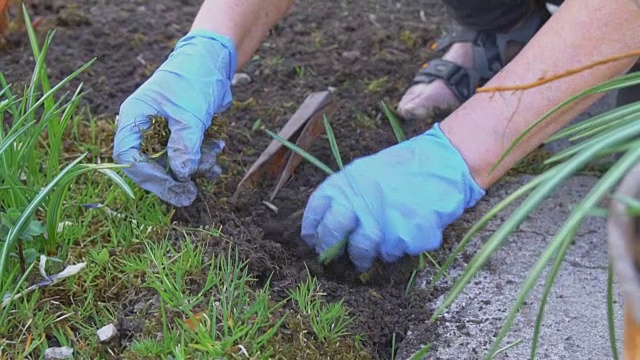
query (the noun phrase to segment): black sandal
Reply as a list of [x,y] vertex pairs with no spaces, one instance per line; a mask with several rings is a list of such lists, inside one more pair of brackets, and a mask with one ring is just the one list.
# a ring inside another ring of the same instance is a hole
[[521,49],[535,34],[551,15],[544,10],[536,11],[529,15],[518,25],[506,32],[493,32],[475,31],[463,28],[446,36],[435,44],[434,49],[437,53],[444,53],[453,44],[459,42],[471,42],[473,47],[474,68],[465,68],[455,63],[442,59],[433,59],[423,65],[410,85],[421,83],[427,84],[442,78],[462,104],[475,93],[475,89],[482,86],[503,68],[520,50],[512,54],[508,52],[510,42],[515,42],[522,45]]

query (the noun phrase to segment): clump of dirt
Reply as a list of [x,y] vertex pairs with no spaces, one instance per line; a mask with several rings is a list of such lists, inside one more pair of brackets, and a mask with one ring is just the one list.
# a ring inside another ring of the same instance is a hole
[[59,14],[57,18],[57,23],[62,26],[67,27],[77,27],[91,24],[88,16],[78,5],[73,3],[66,5],[59,10]]
[[275,342],[277,345],[275,351],[278,355],[278,359],[296,359],[323,360],[327,359],[346,360],[368,360],[373,357],[361,348],[350,339],[343,339],[338,341],[330,346],[323,346],[319,345],[310,332],[308,323],[299,317],[289,319],[284,323],[288,331],[282,332],[276,337]]
[[141,152],[150,158],[157,158],[166,151],[166,149],[170,135],[170,130],[167,121],[163,117],[157,116],[150,116],[150,125],[148,129],[142,131]]
[[[151,159],[156,158],[165,153],[171,132],[166,118],[159,116],[149,116],[150,124],[149,128],[143,131],[142,134],[141,151]],[[216,140],[226,132],[226,128],[223,121],[213,121],[211,126],[206,129],[204,136],[204,140]]]

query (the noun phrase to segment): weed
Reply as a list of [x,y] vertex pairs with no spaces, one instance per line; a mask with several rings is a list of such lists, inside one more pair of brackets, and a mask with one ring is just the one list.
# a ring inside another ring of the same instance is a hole
[[324,36],[321,31],[314,31],[311,35],[311,37],[315,46],[317,49],[321,49],[323,46],[325,42]]
[[412,49],[417,45],[418,37],[416,34],[408,30],[405,30],[400,33],[399,39],[402,44],[408,49]]
[[389,77],[385,76],[383,77],[371,80],[367,83],[365,90],[368,93],[378,93],[383,91],[388,85],[388,78]]
[[375,128],[379,125],[379,121],[377,120],[375,116],[371,116],[361,111],[355,110],[354,113],[355,118],[355,122],[358,126],[359,127],[366,129],[370,129]]
[[[239,261],[237,252],[233,257],[231,250],[227,256],[214,257],[205,262],[203,249],[188,241],[180,243],[180,248],[175,248],[165,241],[158,245],[146,244],[146,257],[151,260],[152,267],[147,268],[145,277],[147,286],[157,291],[161,301],[161,321],[164,334],[173,334],[174,338],[165,338],[163,347],[152,345],[148,339],[140,339],[129,351],[140,355],[152,353],[167,356],[171,355],[177,343],[190,345],[180,350],[187,356],[203,356],[214,358],[240,356],[242,351],[257,357],[269,356],[270,352],[268,344],[287,317],[276,318],[275,314],[284,303],[272,304],[269,298],[268,283],[258,291],[251,290],[251,284],[254,280],[250,277],[244,264]],[[201,278],[204,272],[204,281],[196,280]]]
[[251,109],[255,107],[256,103],[255,99],[252,97],[244,101],[240,101],[236,100],[233,101],[232,106],[233,110],[239,111],[244,110]]
[[[46,349],[54,345],[71,346],[79,358],[248,358],[252,359],[273,358],[300,358],[299,354],[314,354],[311,358],[365,359],[371,357],[345,336],[350,320],[342,303],[319,305],[312,310],[324,314],[320,321],[306,319],[301,327],[318,329],[326,344],[335,343],[326,349],[317,338],[304,339],[281,330],[282,326],[295,326],[298,316],[283,306],[291,303],[291,298],[276,303],[270,297],[270,281],[257,283],[234,250],[218,256],[212,254],[212,244],[233,243],[221,236],[220,228],[194,229],[180,228],[171,223],[172,211],[155,197],[132,185],[131,179],[120,177],[120,167],[107,164],[115,127],[112,121],[98,121],[78,112],[78,100],[82,95],[81,88],[70,94],[54,99],[59,90],[89,66],[91,61],[54,87],[49,84],[44,60],[53,34],[48,35],[41,49],[36,41],[33,29],[28,29],[37,66],[23,96],[15,96],[0,73],[0,112],[8,122],[0,131],[0,234],[4,240],[0,289],[11,301],[1,310],[0,329],[0,358],[42,358]],[[44,264],[36,259],[44,253],[50,274],[66,264],[87,263],[81,273],[22,296],[25,285],[38,281],[38,263],[45,279]],[[95,331],[106,324],[117,324],[122,347],[99,343]],[[79,176],[97,172],[107,176]],[[84,164],[90,158],[101,165]],[[23,269],[18,266],[20,257],[24,257]]]
[[[0,161],[3,165],[0,171],[0,192],[2,199],[0,210],[2,221],[2,250],[0,254],[0,290],[5,294],[13,284],[15,277],[5,271],[17,256],[23,274],[26,270],[26,265],[34,261],[38,254],[57,255],[60,243],[59,235],[65,201],[70,185],[82,175],[91,172],[99,172],[105,175],[133,198],[132,191],[123,178],[113,171],[124,166],[112,164],[87,164],[82,162],[88,153],[80,154],[72,162],[66,162],[63,157],[61,140],[82,95],[80,86],[71,97],[63,96],[59,99],[54,99],[60,90],[91,65],[92,61],[84,65],[52,88],[50,84],[45,63],[46,55],[54,34],[49,32],[41,48],[38,42],[25,6],[23,8],[25,21],[36,64],[31,80],[21,96],[15,95],[0,72],[0,113],[10,124],[8,129],[0,128]],[[43,150],[40,146],[43,132],[47,134],[48,142]]]
[[[142,135],[141,148],[141,152],[151,160],[154,160],[166,154],[167,149],[166,149],[171,133],[167,119],[161,116],[149,116],[149,125],[146,129],[139,125]],[[226,122],[216,121],[218,117],[214,115],[211,124],[206,130],[204,136],[205,139],[217,139],[220,132],[220,127],[226,125]],[[250,104],[253,99],[249,99],[246,103]]]
[[349,317],[341,301],[337,303],[330,304],[326,304],[322,301],[319,286],[315,277],[308,274],[307,281],[299,284],[297,288],[290,292],[290,296],[294,301],[300,312],[310,323],[315,335],[320,342],[327,342],[334,344],[341,338],[348,335],[348,325],[354,320]]
[[425,252],[420,254],[418,259],[419,263],[417,269],[413,270],[407,284],[405,291],[405,295],[408,295],[409,291],[413,286],[415,278],[418,274],[418,272],[426,268],[426,259],[429,259],[432,264],[439,270],[442,268],[440,266],[430,254]]
[[307,76],[311,75],[311,76],[315,75],[313,71],[307,66],[303,65],[294,65],[293,69],[296,77],[297,79],[302,80],[306,78]]
[[268,67],[276,67],[282,64],[283,64],[284,60],[283,56],[275,55],[267,59],[267,63]]

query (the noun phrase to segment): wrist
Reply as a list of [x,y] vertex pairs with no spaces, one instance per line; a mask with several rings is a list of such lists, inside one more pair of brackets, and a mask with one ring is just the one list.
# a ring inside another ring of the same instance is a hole
[[172,53],[179,54],[184,53],[187,57],[191,57],[195,61],[207,61],[213,68],[223,72],[224,77],[231,82],[237,68],[237,50],[233,41],[230,37],[212,32],[204,29],[195,29],[190,31],[177,42],[175,47]]
[[183,118],[192,115],[196,116],[206,129],[210,124],[213,116],[216,112],[224,112],[231,104],[233,99],[231,85],[236,66],[235,46],[230,38],[207,30],[199,29],[191,31],[178,40],[172,52],[150,80],[146,83],[149,88],[146,95],[154,98],[161,96],[171,100],[164,102],[163,107],[167,113],[177,118]]
[[438,157],[437,161],[443,172],[454,181],[462,185],[462,191],[464,192],[465,208],[473,207],[486,193],[486,188],[482,186],[476,179],[472,173],[472,169],[460,152],[441,129],[440,124],[437,123],[421,136],[428,136],[429,143],[431,143],[431,149],[424,150]]

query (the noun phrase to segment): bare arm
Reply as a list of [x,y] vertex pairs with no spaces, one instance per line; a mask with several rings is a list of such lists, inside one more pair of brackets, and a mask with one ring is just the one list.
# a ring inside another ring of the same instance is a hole
[[[637,59],[633,58],[608,64],[538,87],[516,92],[504,92],[496,94],[478,93],[441,123],[442,129],[467,162],[477,182],[484,188],[490,187],[516,163],[603,95],[590,96],[559,112],[540,126],[524,139],[495,171],[489,172],[514,140],[535,121],[559,103],[584,90],[601,82],[623,74],[631,68]],[[634,0],[566,0],[560,9],[536,35],[514,60],[490,81],[486,86],[522,84],[532,82],[544,76],[557,73],[613,55],[640,48],[640,11]]]
[[286,15],[294,0],[205,0],[192,25],[192,29],[205,29],[231,38],[236,46],[238,59],[237,69],[242,68],[248,61],[268,34],[271,28]]

